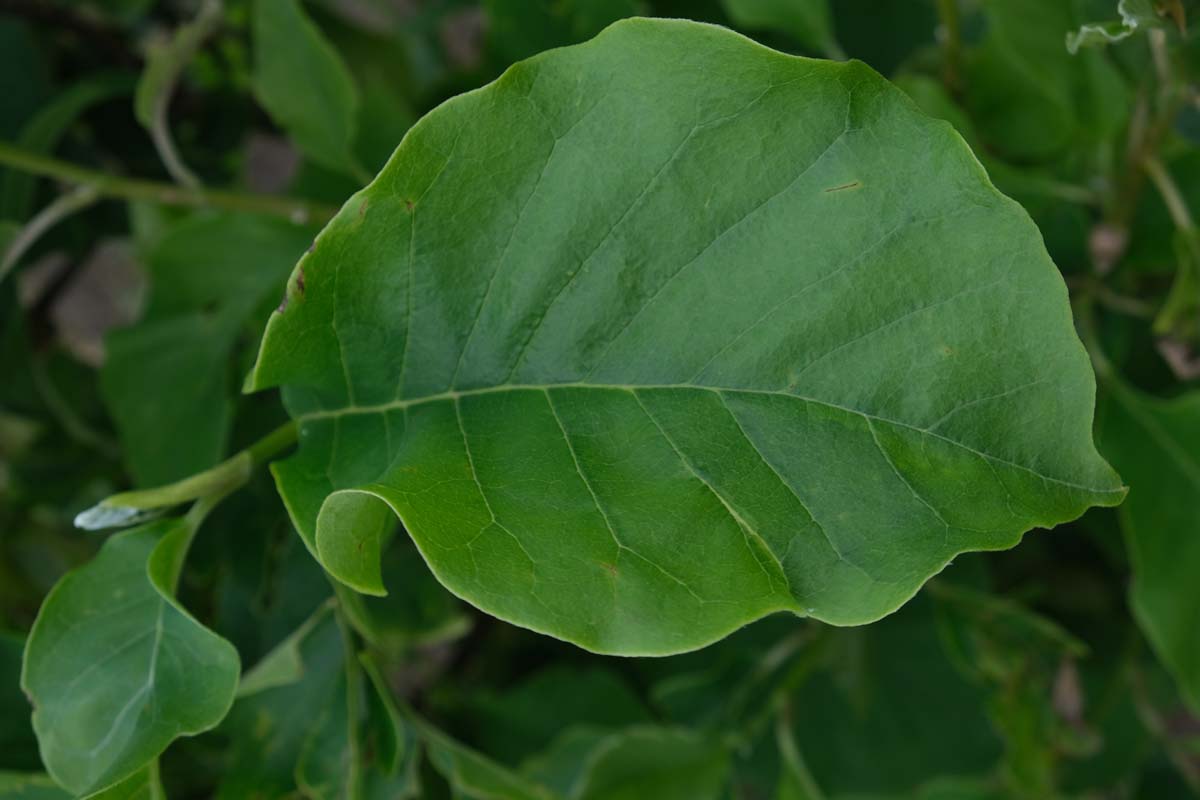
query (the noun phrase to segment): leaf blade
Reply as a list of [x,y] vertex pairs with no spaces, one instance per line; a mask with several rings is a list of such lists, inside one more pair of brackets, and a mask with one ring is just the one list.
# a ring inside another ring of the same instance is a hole
[[[355,525],[321,525],[320,509],[340,491],[370,494],[395,510],[443,585],[491,614],[605,653],[664,654],[698,648],[767,613],[785,608],[839,624],[866,623],[894,610],[960,551],[1011,547],[1025,530],[1072,519],[1092,504],[1115,504],[1124,491],[1090,441],[1094,378],[1071,324],[1065,289],[1025,212],[995,190],[957,133],[916,113],[910,102],[868,69],[782,56],[720,29],[692,23],[638,20],[616,24],[593,42],[524,61],[491,86],[448,102],[415,126],[377,182],[350,201],[295,272],[288,309],[272,317],[249,387],[285,386],[285,402],[306,433],[298,456],[274,466],[277,484],[303,538],[318,558],[337,540],[377,558]],[[493,154],[498,129],[528,132],[501,154]],[[763,129],[780,132],[769,147],[744,146]],[[352,584],[364,575],[325,560],[325,567]]]

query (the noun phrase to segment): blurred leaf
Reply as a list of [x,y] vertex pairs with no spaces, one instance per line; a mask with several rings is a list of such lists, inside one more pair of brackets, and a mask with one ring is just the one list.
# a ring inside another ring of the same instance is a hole
[[[378,180],[346,204],[293,274],[287,308],[271,317],[249,389],[284,385],[285,402],[302,429],[300,452],[272,468],[297,529],[324,567],[349,588],[382,595],[378,552],[398,514],[435,573],[449,590],[496,616],[607,654],[664,655],[701,647],[766,614],[784,609],[838,624],[862,624],[889,613],[959,551],[1012,547],[1026,529],[1073,519],[1090,505],[1119,503],[1122,489],[1091,443],[1092,373],[1071,326],[1062,282],[1026,214],[994,190],[956,133],[918,113],[901,93],[864,66],[782,56],[717,27],[641,18],[616,24],[595,41],[514,66],[504,79],[438,108],[415,126]],[[716,299],[722,308],[697,328],[694,309]],[[769,137],[742,152],[752,129]]]
[[0,800],[68,800],[74,796],[60,788],[46,775],[34,773],[20,773],[0,771]]
[[365,180],[366,175],[352,152],[359,101],[357,89],[349,72],[337,53],[303,10],[298,0],[253,0],[254,91],[259,100],[278,125],[286,131],[309,157],[331,168]]
[[157,762],[151,762],[151,764],[117,784],[94,794],[88,795],[86,800],[167,800],[161,782]]
[[1157,654],[1176,679],[1193,710],[1200,711],[1200,638],[1197,634],[1200,611],[1200,583],[1195,579],[1200,567],[1200,465],[1200,392],[1191,392],[1166,401],[1144,395],[1113,377],[1105,381],[1098,417],[1100,444],[1130,487],[1129,497],[1119,512],[1134,571],[1130,599],[1134,616]]
[[64,577],[47,598],[29,637],[21,683],[35,705],[33,723],[48,772],[63,786],[78,794],[97,791],[125,779],[160,754],[173,739],[213,728],[227,713],[237,684],[238,655],[231,645],[199,624],[173,597],[174,572],[192,533],[186,520],[174,519],[153,523],[111,537],[94,560]]
[[[218,798],[242,798],[252,795],[263,799],[289,796],[295,791],[298,766],[304,754],[322,730],[321,718],[340,698],[344,714],[345,682],[345,656],[341,633],[333,614],[327,605],[245,675],[251,690],[236,701],[221,729],[231,737],[231,760],[221,779]],[[301,668],[293,670],[283,668],[295,659]],[[284,683],[288,677],[297,679]]]
[[753,30],[775,30],[791,36],[807,50],[834,58],[844,57],[834,34],[829,0],[722,0],[725,10],[736,25]]
[[151,286],[149,304],[141,322],[111,334],[107,341],[108,357],[100,373],[104,399],[116,423],[127,462],[138,486],[157,486],[212,467],[226,451],[236,391],[229,359],[236,349],[254,347],[248,332],[280,295],[287,272],[311,241],[311,229],[261,217],[229,214],[197,214],[178,223],[162,235],[146,257]]
[[718,741],[686,730],[643,726],[611,734],[599,741],[586,758],[568,796],[580,800],[636,800],[653,797],[657,800],[718,800],[728,778],[729,758],[727,750]]
[[1018,796],[1055,796],[1059,763],[1064,757],[1088,754],[1096,748],[1095,735],[1084,724],[1083,712],[1084,698],[1080,695],[1075,660],[1087,654],[1084,645],[1053,622],[1008,599],[978,592],[946,581],[930,585],[947,651],[961,672],[991,690],[987,705],[994,727],[1004,739],[1006,776],[1011,791]]
[[199,11],[193,21],[180,26],[167,42],[150,48],[147,54],[147,63],[137,85],[134,108],[137,119],[149,133],[167,170],[176,181],[186,186],[198,186],[200,182],[184,163],[178,154],[170,132],[169,105],[180,75],[207,38],[218,28],[222,21],[222,0],[202,0]]
[[490,800],[497,797],[506,800],[552,800],[553,795],[542,786],[532,783],[519,775],[471,749],[460,744],[426,721],[413,716],[412,723],[424,744],[431,763],[463,800]]
[[367,689],[368,705],[368,734],[364,749],[372,754],[378,769],[367,774],[366,796],[400,800],[421,795],[419,771],[420,748],[417,741],[415,730],[397,706],[389,686],[375,663],[369,657],[363,656],[359,659],[370,682]]
[[814,674],[791,698],[796,742],[819,786],[834,798],[854,793],[903,796],[934,779],[947,776],[970,777],[986,774],[998,763],[1002,745],[990,726],[984,690],[958,671],[944,651],[930,599],[920,596],[906,607],[866,629],[837,631],[825,670]]
[[461,724],[475,733],[472,740],[483,751],[506,763],[515,763],[547,747],[560,732],[573,725],[586,725],[600,731],[651,721],[648,711],[622,678],[611,670],[595,667],[552,665],[533,674],[515,686],[502,690],[476,690],[451,700],[466,707]]
[[1096,51],[1088,50],[1073,56],[1064,47],[1064,36],[1079,24],[1071,0],[983,0],[987,31],[981,45],[968,52],[966,104],[985,142],[1000,155],[1018,161],[1050,161],[1072,146],[1084,148],[1083,155],[1098,143],[1112,148],[1128,117],[1132,93],[1115,68]]

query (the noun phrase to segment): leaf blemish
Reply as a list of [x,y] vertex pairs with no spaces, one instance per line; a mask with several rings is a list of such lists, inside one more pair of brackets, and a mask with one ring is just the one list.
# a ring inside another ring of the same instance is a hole
[[842,191],[859,188],[861,186],[861,182],[856,180],[852,182],[838,186],[827,188],[823,191],[826,193],[830,193]]
[[298,267],[295,282],[296,292],[301,296],[303,296],[305,292],[305,279],[303,266]]
[[405,199],[404,202],[406,210],[411,213],[414,209],[414,205],[413,201],[409,199]]
[[613,564],[606,562],[597,562],[600,566],[608,572],[615,578],[618,573],[617,567]]

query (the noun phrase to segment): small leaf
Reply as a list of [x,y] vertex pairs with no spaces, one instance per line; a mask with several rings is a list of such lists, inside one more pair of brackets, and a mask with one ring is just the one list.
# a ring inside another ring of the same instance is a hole
[[680,21],[634,20],[618,23],[588,44],[557,50],[512,67],[497,83],[444,104],[415,125],[377,180],[347,203],[294,273],[306,292],[271,318],[249,387],[284,386],[285,402],[301,429],[299,454],[273,466],[280,492],[305,543],[339,581],[379,592],[378,545],[385,507],[395,512],[444,586],[493,615],[603,653],[658,655],[695,649],[773,611],[788,610],[838,624],[868,623],[894,610],[959,552],[1012,547],[1024,531],[1075,518],[1091,505],[1119,503],[1124,490],[1091,442],[1094,375],[1073,328],[1064,285],[1027,214],[996,191],[957,133],[919,113],[903,94],[861,64],[816,61],[775,53],[721,28]]
[[185,521],[171,518],[112,536],[92,562],[64,576],[46,599],[29,636],[21,682],[35,706],[33,722],[47,770],[63,786],[79,795],[101,790],[132,775],[156,757],[178,736],[195,734],[213,728],[229,710],[237,683],[238,657],[234,647],[195,621],[173,597],[177,566],[191,533]]
[[346,66],[321,32],[307,16],[297,0],[254,0],[253,9],[254,88],[256,96],[273,119],[291,136],[302,151],[317,162],[355,177],[364,173],[351,150],[356,137],[355,127],[358,104],[358,91]]
[[1130,600],[1134,617],[1160,659],[1173,675],[1192,709],[1200,713],[1200,639],[1196,624],[1200,595],[1200,506],[1200,392],[1190,392],[1170,400],[1153,399],[1113,378],[1105,381],[1097,428],[1104,453],[1119,467],[1130,485],[1129,498],[1119,513],[1133,572]]

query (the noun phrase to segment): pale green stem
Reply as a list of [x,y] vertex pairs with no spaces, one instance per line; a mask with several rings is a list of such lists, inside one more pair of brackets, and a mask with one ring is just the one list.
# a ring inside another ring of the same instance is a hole
[[229,494],[244,485],[256,469],[295,443],[297,436],[297,424],[290,420],[254,444],[213,468],[164,486],[115,494],[76,516],[75,525],[82,528],[93,529],[116,527],[138,521],[158,510],[195,501],[187,516],[189,521],[195,528],[213,507]]
[[66,218],[95,202],[99,195],[94,186],[82,185],[61,195],[45,207],[28,222],[21,229],[9,244],[0,263],[0,283],[35,243],[49,230]]
[[89,187],[99,195],[169,205],[198,207],[281,217],[297,224],[323,223],[332,218],[337,211],[334,207],[285,197],[212,189],[191,189],[171,184],[121,177],[86,168],[23,149],[6,142],[0,142],[0,164],[32,174],[51,178],[68,183]]

